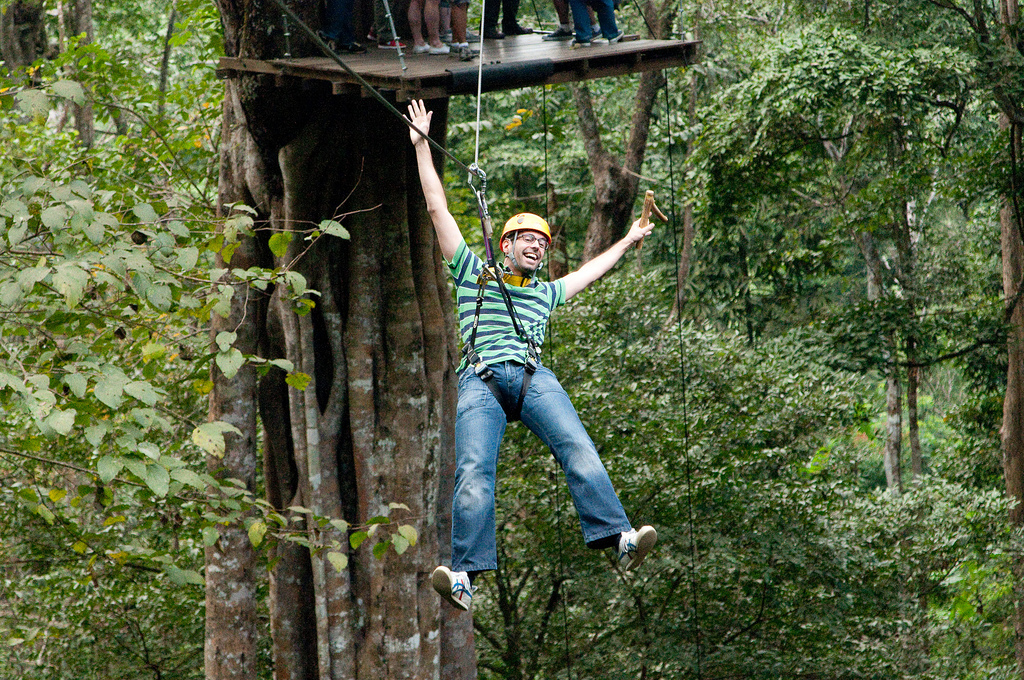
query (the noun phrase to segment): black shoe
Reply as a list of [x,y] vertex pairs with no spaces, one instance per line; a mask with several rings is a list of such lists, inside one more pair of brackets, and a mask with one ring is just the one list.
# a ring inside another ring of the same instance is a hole
[[483,37],[486,39],[495,39],[499,40],[505,38],[505,33],[501,32],[496,29],[485,29]]
[[354,42],[346,45],[338,45],[335,51],[339,53],[360,54],[367,52],[367,48],[363,45],[357,42]]
[[505,35],[510,36],[531,34],[534,32],[532,28],[528,28],[517,24],[513,25],[515,26],[509,27],[503,27],[503,31]]
[[543,36],[542,40],[547,41],[556,41],[569,40],[574,37],[574,33],[570,30],[569,30],[560,27],[553,32]]

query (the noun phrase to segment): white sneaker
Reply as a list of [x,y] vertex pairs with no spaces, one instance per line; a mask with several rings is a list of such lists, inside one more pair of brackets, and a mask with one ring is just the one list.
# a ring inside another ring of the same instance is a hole
[[619,563],[626,571],[630,571],[640,566],[657,541],[657,532],[653,527],[645,525],[638,530],[633,529],[620,535],[618,554]]
[[432,574],[432,584],[434,588],[442,598],[457,608],[467,611],[470,610],[473,592],[477,589],[471,585],[467,572],[453,572],[445,566],[438,566]]
[[413,52],[415,54],[425,54],[430,52],[432,48],[426,44],[421,45],[414,45]]
[[445,55],[451,53],[451,48],[447,45],[443,44],[439,47],[430,46],[428,51],[430,55]]

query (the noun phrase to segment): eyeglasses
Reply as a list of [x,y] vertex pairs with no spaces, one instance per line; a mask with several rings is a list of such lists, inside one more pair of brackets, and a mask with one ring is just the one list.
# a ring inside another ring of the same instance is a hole
[[536,244],[541,250],[547,250],[550,244],[546,238],[538,236],[532,233],[525,233],[518,236],[519,240],[529,246]]

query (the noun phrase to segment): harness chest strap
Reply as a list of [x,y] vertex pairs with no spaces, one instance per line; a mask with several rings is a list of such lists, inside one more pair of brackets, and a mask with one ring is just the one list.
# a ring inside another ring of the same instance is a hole
[[[486,384],[504,411],[508,422],[513,422],[520,419],[522,407],[533,375],[539,366],[539,353],[534,342],[521,330],[510,296],[503,284],[506,275],[499,279],[486,265],[478,279],[478,290],[473,324],[470,337],[463,350],[469,363],[478,377]],[[486,285],[489,280],[495,280],[498,284],[517,335],[526,342],[528,351],[527,361],[524,365],[524,373],[522,386],[516,405],[507,404],[496,384],[492,382],[493,372],[475,350],[475,344]],[[525,284],[529,282],[529,277],[514,277]]]

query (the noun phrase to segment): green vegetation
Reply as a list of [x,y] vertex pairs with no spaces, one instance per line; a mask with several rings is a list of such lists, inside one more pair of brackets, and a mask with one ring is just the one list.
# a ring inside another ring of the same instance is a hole
[[[652,523],[661,534],[655,555],[632,577],[618,572],[607,555],[585,550],[561,475],[545,448],[522,425],[510,426],[499,466],[499,569],[481,579],[473,615],[482,678],[906,678],[990,680],[1022,677],[1014,649],[1014,572],[1024,559],[1021,528],[1011,524],[1000,446],[1008,335],[999,212],[1014,195],[1024,204],[1024,169],[1000,115],[1024,101],[1024,54],[1000,39],[998,6],[903,0],[859,4],[728,2],[683,5],[680,22],[704,41],[701,65],[671,72],[656,102],[640,187],[653,189],[673,224],[656,230],[643,249],[643,273],[626,257],[618,270],[555,314],[544,355],[569,391],[635,524]],[[260,606],[283,541],[310,548],[341,573],[351,558],[326,525],[379,558],[417,549],[417,530],[381,515],[363,526],[312,516],[309,529],[295,526],[310,510],[270,506],[261,469],[255,493],[210,469],[234,426],[207,418],[213,370],[230,378],[247,365],[303,390],[311,379],[285,359],[242,354],[231,331],[211,336],[211,317],[227,315],[238,280],[258,291],[282,289],[300,315],[316,304],[303,277],[281,258],[296,251],[292,232],[268,232],[248,205],[217,206],[223,92],[213,68],[224,48],[217,8],[199,0],[116,2],[95,6],[93,41],[59,33],[57,13],[69,4],[44,0],[44,25],[54,47],[26,67],[0,71],[0,644],[0,678],[203,678],[204,554],[225,527],[241,525],[260,554]],[[480,163],[488,172],[495,221],[524,209],[546,215],[549,182],[565,247],[551,256],[578,265],[595,197],[571,89],[553,86],[485,95]],[[608,152],[624,153],[637,76],[590,82]],[[448,144],[459,158],[473,158],[475,100],[450,102]],[[474,200],[462,176],[449,172],[450,205],[471,244],[480,245]],[[246,237],[258,238],[281,266],[229,269],[233,252]],[[688,277],[678,282],[684,205],[692,206],[695,231]],[[307,240],[350,237],[338,222],[326,221],[300,233]],[[270,624],[263,617],[260,678],[271,678]],[[644,26],[636,7],[623,5],[619,18],[629,33]],[[409,510],[397,499],[380,499],[396,517]],[[916,416],[905,406],[916,373]],[[94,141],[86,145],[81,124],[89,118]]]

